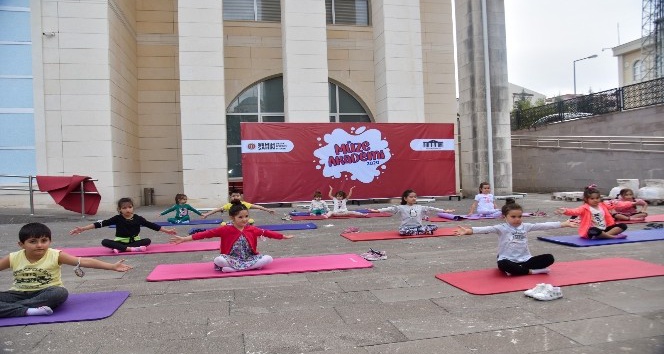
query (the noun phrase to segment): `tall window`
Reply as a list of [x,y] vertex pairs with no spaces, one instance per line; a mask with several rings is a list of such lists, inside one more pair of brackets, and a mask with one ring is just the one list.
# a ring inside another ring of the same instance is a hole
[[[259,83],[250,87],[241,93],[232,101],[227,110],[226,116],[227,120],[227,140],[228,174],[229,179],[238,179],[242,177],[241,153],[241,139],[240,122],[285,122],[283,84],[283,77],[277,77]],[[330,107],[330,122],[371,122],[369,116],[358,100],[336,84],[329,83]]]
[[[30,26],[30,9],[29,0],[0,0],[0,125],[4,129],[0,143],[0,174],[21,175],[34,175],[36,171],[35,136],[34,117],[32,63],[32,48]],[[0,183],[11,182],[7,179],[1,179]],[[15,180],[24,182],[24,178]]]
[[278,77],[261,82],[249,88],[241,93],[236,99],[232,101],[227,111],[227,144],[228,170],[229,178],[237,178],[242,177],[240,122],[285,122],[284,110],[283,77]]
[[636,60],[633,65],[633,81],[636,83],[641,82],[643,79],[644,70],[643,61],[641,60]]
[[329,83],[328,85],[329,89],[330,111],[330,122],[372,122],[366,111],[359,101],[349,93],[342,88],[335,84]]
[[327,20],[328,24],[346,25],[369,26],[369,0],[325,0]]
[[281,13],[280,0],[223,0],[223,14],[224,20],[266,21],[280,22],[281,18]]

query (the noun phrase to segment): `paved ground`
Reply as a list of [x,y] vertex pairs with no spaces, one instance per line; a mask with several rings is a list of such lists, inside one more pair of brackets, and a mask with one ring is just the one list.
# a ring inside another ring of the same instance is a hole
[[[436,273],[495,267],[496,236],[490,235],[410,239],[353,243],[338,235],[347,226],[357,226],[363,231],[395,229],[398,224],[397,218],[371,218],[315,222],[320,229],[292,232],[296,237],[290,240],[269,240],[258,245],[261,252],[277,257],[337,253],[363,253],[370,247],[387,251],[389,259],[376,262],[371,269],[221,279],[149,283],[144,280],[157,264],[210,261],[215,252],[180,253],[128,256],[126,261],[136,268],[126,274],[89,269],[83,279],[75,277],[71,267],[64,266],[63,275],[66,286],[73,293],[118,290],[128,290],[132,295],[112,317],[96,321],[0,328],[0,346],[4,352],[131,353],[332,353],[336,354],[407,353],[664,353],[664,277],[609,282],[563,287],[564,299],[541,303],[523,296],[521,292],[484,296],[470,295],[436,279]],[[22,223],[32,220],[46,222],[54,232],[54,245],[65,247],[98,246],[101,238],[112,236],[110,229],[93,230],[76,237],[67,235],[70,228],[90,222],[68,212],[38,211],[38,217],[23,217],[20,211],[4,209],[0,218],[0,256],[16,249],[17,232]],[[532,253],[553,253],[558,261],[565,261],[625,256],[664,265],[664,241],[584,248],[573,248],[537,241],[536,235],[573,235],[574,229],[558,229],[529,235]],[[528,211],[543,210],[551,216],[527,220],[533,222],[559,220],[552,212],[558,206],[575,207],[579,202],[551,201],[549,195],[531,195],[520,201]],[[273,216],[259,210],[252,213],[258,224],[282,223],[281,215],[293,209],[283,207]],[[471,202],[442,200],[431,204],[466,212]],[[142,207],[136,212],[151,219],[161,207]],[[167,235],[146,230],[142,233],[157,242],[166,242]],[[11,273],[6,270],[0,274],[4,290],[10,286]],[[650,207],[652,214],[664,214],[664,206]],[[472,225],[490,225],[497,221],[479,221]],[[641,224],[629,226],[634,230],[645,227]],[[184,235],[189,227],[179,227]],[[111,215],[97,215],[91,220]],[[116,257],[103,257],[112,262]]]

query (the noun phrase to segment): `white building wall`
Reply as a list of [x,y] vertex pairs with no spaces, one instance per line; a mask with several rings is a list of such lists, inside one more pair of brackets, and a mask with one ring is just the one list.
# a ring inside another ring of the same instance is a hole
[[284,80],[283,79],[285,117],[287,122],[329,122],[329,104],[326,17],[325,1],[316,0],[292,0],[281,2],[282,12],[281,25],[282,29]]
[[424,102],[422,48],[420,13],[420,0],[377,0],[372,2],[372,14],[375,46],[374,53],[376,104],[376,122],[390,123],[403,122],[424,122]]
[[213,205],[226,198],[228,188],[227,177],[226,139],[224,79],[224,40],[222,6],[221,1],[178,1],[179,70],[180,74],[180,102],[182,161],[182,181],[184,188],[184,193],[188,195],[193,205]]

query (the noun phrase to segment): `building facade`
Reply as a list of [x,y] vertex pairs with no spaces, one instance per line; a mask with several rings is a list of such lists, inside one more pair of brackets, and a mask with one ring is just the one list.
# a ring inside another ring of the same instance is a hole
[[[156,204],[170,204],[175,193],[186,193],[193,204],[211,207],[226,199],[230,183],[241,181],[239,122],[296,122],[456,123],[456,111],[452,9],[450,1],[424,0],[209,0],[186,1],[168,0],[0,0],[0,52],[0,78],[4,99],[0,99],[0,118],[20,123],[4,125],[13,132],[1,145],[0,158],[3,163],[2,175],[86,175],[94,178],[102,196],[101,210],[115,210],[114,201],[129,195],[140,205],[144,188],[153,188]],[[26,205],[26,194],[5,194],[8,204]],[[53,204],[46,196],[39,196],[36,203]],[[5,178],[4,185],[20,182]]]

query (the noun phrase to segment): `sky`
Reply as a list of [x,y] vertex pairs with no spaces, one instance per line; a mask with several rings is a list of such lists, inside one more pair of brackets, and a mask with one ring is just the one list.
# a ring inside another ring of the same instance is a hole
[[642,0],[504,0],[505,9],[507,41],[508,77],[511,83],[522,86],[550,97],[574,92],[574,74],[573,61],[596,54],[597,58],[588,59],[576,62],[576,79],[577,93],[597,92],[618,87],[618,61],[610,49],[602,50],[632,41],[641,37],[641,12]]

